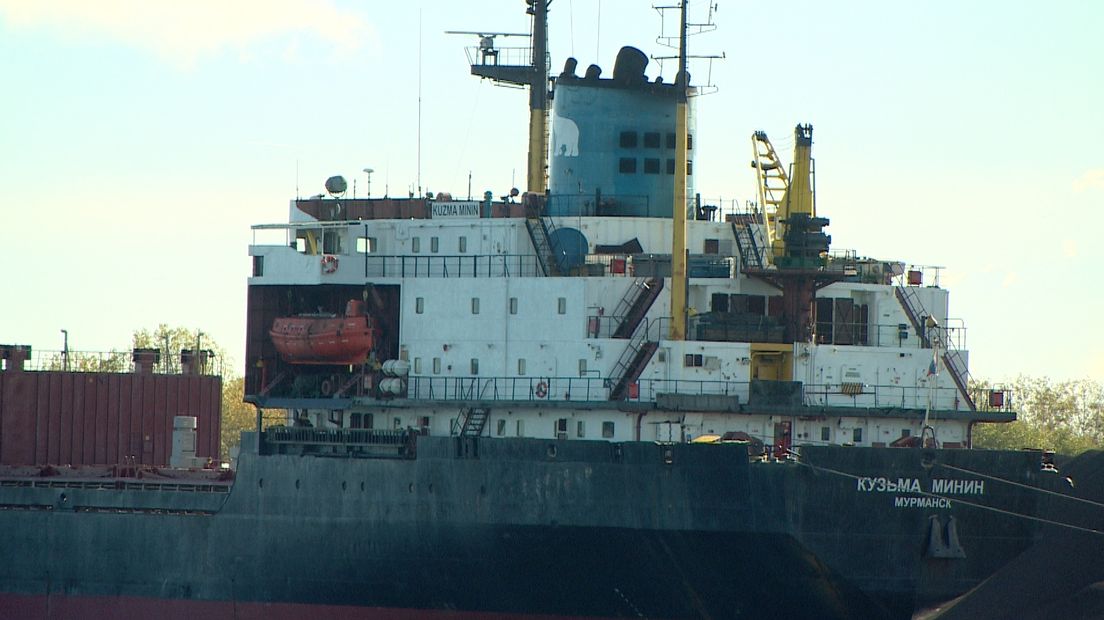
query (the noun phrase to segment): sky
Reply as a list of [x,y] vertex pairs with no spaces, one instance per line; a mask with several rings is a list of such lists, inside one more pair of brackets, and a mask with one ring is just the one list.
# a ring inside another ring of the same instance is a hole
[[[416,187],[466,196],[470,172],[474,194],[524,186],[527,121],[526,91],[493,86],[469,75],[464,49],[478,41],[446,30],[528,31],[523,0],[410,0],[400,3],[333,0],[98,0],[0,0],[0,264],[0,342],[58,351],[66,328],[72,350],[127,350],[134,330],[165,324],[201,330],[229,352],[235,367],[242,365],[251,224],[286,222],[289,199],[320,193],[326,177],[342,173],[364,197],[370,179],[372,194],[402,195]],[[813,123],[818,213],[829,217],[834,249],[941,268],[941,284],[951,290],[951,316],[964,319],[973,376],[998,381],[1021,374],[1104,381],[1104,295],[1095,274],[1104,263],[1104,144],[1103,4],[1092,0],[886,2],[882,1],[757,3],[720,0],[713,16],[718,30],[690,38],[691,54],[725,56],[691,63],[693,82],[718,87],[697,100],[695,183],[706,199],[742,202],[754,198],[750,135],[765,129],[788,162],[794,124]],[[649,2],[628,0],[554,0],[549,13],[553,75],[569,55],[611,71],[617,48],[633,44],[652,56],[670,55],[656,37],[673,31]],[[673,81],[674,65],[651,63],[647,75]],[[690,0],[691,17],[705,18],[707,2]],[[523,39],[499,38],[498,45],[523,45]]]

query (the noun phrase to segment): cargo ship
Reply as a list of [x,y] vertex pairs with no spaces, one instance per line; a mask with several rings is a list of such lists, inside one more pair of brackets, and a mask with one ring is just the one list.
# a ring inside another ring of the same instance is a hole
[[[26,448],[35,427],[53,446],[53,428],[27,425],[22,437],[3,428],[0,457],[0,615],[29,618],[158,617],[328,617],[346,618],[911,618],[915,611],[963,594],[1028,549],[1070,487],[1041,452],[972,450],[975,425],[1014,420],[1010,393],[972,390],[961,327],[931,269],[833,251],[817,208],[810,125],[797,125],[789,165],[762,131],[751,136],[759,200],[730,211],[702,200],[694,187],[695,88],[690,84],[683,44],[679,70],[671,82],[644,77],[649,58],[635,48],[622,48],[610,77],[592,64],[580,76],[575,58],[550,81],[547,52],[547,0],[526,2],[532,20],[530,47],[497,49],[492,35],[468,52],[473,75],[530,88],[529,158],[526,190],[457,201],[448,195],[347,198],[344,179],[327,181],[329,196],[292,200],[288,222],[255,225],[248,282],[245,397],[258,411],[258,429],[244,435],[234,474],[203,466],[202,435],[217,421],[160,410],[149,443],[194,448],[174,451],[175,463],[130,460],[128,467],[97,466],[97,459],[127,459],[127,447],[98,451],[84,467],[63,467],[64,450]],[[24,349],[8,347],[1,377],[5,421],[17,403],[54,393],[23,386],[40,372],[23,368]],[[262,429],[264,411],[286,412],[283,424]],[[131,408],[154,409],[170,388]]]

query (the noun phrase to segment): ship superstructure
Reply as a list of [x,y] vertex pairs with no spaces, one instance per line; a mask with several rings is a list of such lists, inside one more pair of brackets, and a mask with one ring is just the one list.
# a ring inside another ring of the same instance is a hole
[[[625,47],[609,79],[593,64],[581,77],[572,58],[554,83],[548,192],[462,202],[445,195],[406,199],[349,199],[339,196],[291,201],[289,223],[257,226],[251,253],[247,393],[260,406],[287,409],[319,428],[417,428],[429,435],[679,441],[737,433],[786,450],[794,445],[884,446],[930,433],[929,441],[949,448],[969,448],[972,424],[1013,420],[1003,391],[977,399],[970,392],[963,327],[949,315],[948,292],[931,279],[939,275],[900,263],[829,252],[828,219],[816,215],[811,149],[812,126],[796,127],[794,164],[788,175],[763,131],[752,136],[763,203],[732,213],[703,203],[693,187],[694,121],[686,123],[684,303],[680,306],[673,193],[677,181],[675,115],[679,85],[645,79],[646,55]],[[362,302],[380,331],[376,347],[338,365],[281,356],[267,336],[274,322],[313,311],[339,315],[350,300]],[[381,392],[382,363],[398,359],[409,372]],[[672,318],[685,314],[686,327],[675,337]]]

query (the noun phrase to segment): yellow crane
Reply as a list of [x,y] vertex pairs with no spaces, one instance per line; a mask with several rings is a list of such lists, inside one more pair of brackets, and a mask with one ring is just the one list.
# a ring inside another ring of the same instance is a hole
[[815,203],[814,163],[811,156],[812,126],[799,124],[795,128],[795,140],[792,173],[788,174],[777,153],[764,131],[757,131],[752,135],[753,155],[752,165],[756,170],[761,222],[767,238],[764,265],[775,264],[776,257],[784,256],[786,252],[785,240],[790,219],[793,215],[802,215],[812,218],[816,218]]

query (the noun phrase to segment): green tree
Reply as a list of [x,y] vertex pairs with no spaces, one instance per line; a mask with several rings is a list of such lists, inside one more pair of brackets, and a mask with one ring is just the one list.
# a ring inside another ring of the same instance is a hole
[[[1076,454],[1092,448],[1099,448],[1104,442],[1104,384],[1088,379],[1053,381],[1046,377],[1032,377],[1020,375],[1009,386],[1014,399],[1011,407],[1018,412],[1018,421],[1006,424],[983,424],[975,427],[974,445],[984,448],[1016,449],[1029,448],[1052,449],[1063,454]],[[977,387],[984,390],[988,385],[982,381]]]
[[66,361],[66,353],[60,352],[52,354],[44,361],[43,366],[44,370],[58,371],[67,369],[76,372],[124,372],[129,369],[130,359],[128,352],[122,352],[113,350],[105,352],[70,351]]
[[160,349],[161,359],[157,367],[160,372],[169,373],[180,372],[180,351],[184,349],[192,350],[199,349],[213,351],[214,358],[202,372],[209,374],[222,374],[226,379],[228,373],[232,373],[232,363],[227,357],[225,350],[201,330],[182,327],[170,327],[162,322],[154,330],[140,329],[133,333],[133,348]]

